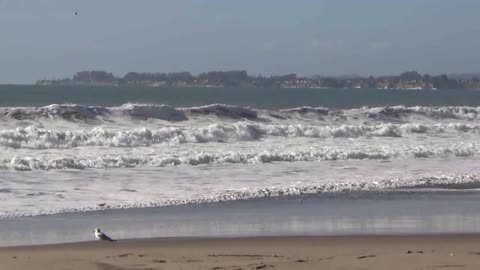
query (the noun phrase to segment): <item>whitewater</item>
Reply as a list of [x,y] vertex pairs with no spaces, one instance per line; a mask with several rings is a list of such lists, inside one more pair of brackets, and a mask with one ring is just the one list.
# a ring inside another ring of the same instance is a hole
[[216,202],[242,199],[342,192],[386,192],[394,190],[451,190],[480,188],[480,170],[477,165],[480,158],[480,107],[456,106],[414,106],[364,107],[348,109],[334,109],[323,107],[263,108],[218,104],[193,107],[175,107],[167,105],[127,103],[119,106],[93,106],[77,104],[54,104],[36,107],[0,107],[0,198],[3,202],[0,211],[0,218],[43,215],[70,212]]

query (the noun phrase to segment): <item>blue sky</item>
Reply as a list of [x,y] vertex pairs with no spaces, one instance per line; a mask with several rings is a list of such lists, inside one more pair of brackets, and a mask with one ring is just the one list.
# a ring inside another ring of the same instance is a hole
[[376,75],[391,74],[409,70],[432,73],[480,72],[480,16],[480,1],[475,0],[260,0],[29,0],[0,0],[0,83],[30,83],[41,78],[58,78],[70,76],[77,71],[95,69],[107,70],[119,75],[132,71],[166,72],[171,71],[190,71],[195,73],[211,70],[245,69],[254,74],[276,74],[287,73],[335,75],[344,74]]

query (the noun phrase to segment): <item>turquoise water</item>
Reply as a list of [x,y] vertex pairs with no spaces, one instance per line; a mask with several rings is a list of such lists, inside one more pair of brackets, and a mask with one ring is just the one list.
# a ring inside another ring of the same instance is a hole
[[259,108],[287,108],[303,106],[322,106],[332,108],[354,108],[364,106],[388,106],[393,105],[418,106],[480,106],[480,92],[463,90],[414,91],[363,89],[348,90],[344,89],[290,89],[226,88],[158,88],[136,87],[88,87],[78,86],[72,87],[50,86],[43,86],[1,85],[0,90],[0,107],[29,106],[43,106],[51,104],[71,103],[89,105],[112,106],[128,103],[167,104],[174,107],[188,107],[218,103]]

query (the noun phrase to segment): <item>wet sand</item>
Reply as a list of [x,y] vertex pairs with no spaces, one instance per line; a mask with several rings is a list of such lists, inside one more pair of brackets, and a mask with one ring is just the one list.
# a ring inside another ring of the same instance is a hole
[[165,239],[128,240],[113,242],[88,242],[69,244],[0,248],[1,269],[50,269],[84,269],[107,270],[132,269],[291,269],[440,269],[480,269],[480,235],[413,235],[409,236],[334,236],[312,237],[264,237],[250,238],[194,239],[171,238]]

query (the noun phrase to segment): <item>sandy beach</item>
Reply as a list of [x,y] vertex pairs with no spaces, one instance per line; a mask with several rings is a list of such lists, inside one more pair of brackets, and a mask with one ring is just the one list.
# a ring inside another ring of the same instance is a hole
[[55,245],[0,248],[1,269],[85,269],[106,270],[131,269],[280,269],[480,269],[480,235],[423,235],[421,236],[336,236],[314,237],[282,237],[215,239],[186,239],[176,238],[162,239],[128,240],[113,242],[89,242]]
[[[5,219],[0,221],[0,266],[0,270],[25,269],[86,269],[105,270],[128,269],[214,269],[218,270],[263,269],[480,269],[480,235],[475,233],[480,223],[480,213],[478,209],[478,193],[458,191],[444,192],[417,192],[363,193],[250,200],[207,204],[137,209],[115,210]],[[120,240],[116,242],[93,242],[93,228],[100,226],[109,236]]]

